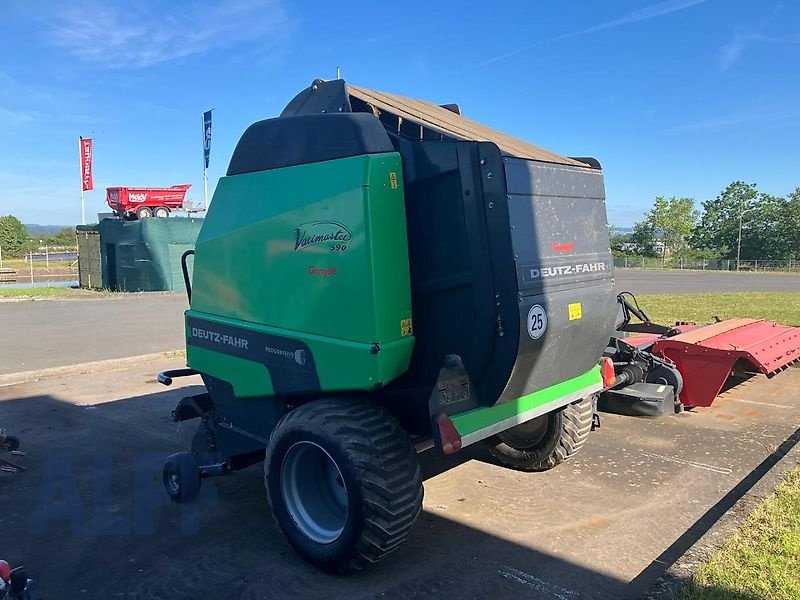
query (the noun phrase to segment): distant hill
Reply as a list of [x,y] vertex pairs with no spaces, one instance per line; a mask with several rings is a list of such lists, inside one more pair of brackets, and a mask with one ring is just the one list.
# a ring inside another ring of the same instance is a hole
[[68,225],[50,225],[28,224],[24,224],[30,237],[55,235],[56,234]]

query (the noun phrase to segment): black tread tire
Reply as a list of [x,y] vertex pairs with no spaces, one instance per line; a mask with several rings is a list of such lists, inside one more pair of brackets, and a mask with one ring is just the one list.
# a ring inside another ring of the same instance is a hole
[[524,471],[546,471],[566,461],[579,452],[585,443],[592,428],[594,395],[570,404],[558,410],[538,418],[548,418],[548,429],[543,439],[535,446],[523,449],[514,447],[504,441],[498,435],[485,440],[491,454],[505,465]]
[[[180,452],[169,456],[165,462],[163,469],[163,481],[165,489],[172,500],[179,503],[185,503],[193,501],[199,494],[201,487],[201,477],[198,463],[193,454],[188,452]],[[177,475],[178,489],[174,490],[168,482],[168,478],[173,474]]]
[[[161,206],[155,208],[153,212],[153,217],[158,218],[165,218],[169,217],[170,212],[168,208]],[[159,215],[160,211],[166,212],[163,216]]]
[[153,212],[151,208],[146,206],[138,208],[136,212],[136,218],[139,219],[150,218],[153,216]]
[[[415,450],[407,434],[386,410],[369,402],[349,399],[320,399],[291,410],[278,424],[271,435],[264,464],[267,495],[276,522],[290,544],[304,559],[325,571],[339,573],[356,570],[385,558],[405,541],[421,513],[423,494],[421,471]],[[342,533],[330,544],[322,544],[311,540],[296,526],[286,507],[281,490],[281,466],[289,448],[298,441],[311,441],[322,447],[333,459],[339,468],[347,490],[347,515]]]
[[19,438],[12,436],[5,436],[5,446],[7,450],[11,452],[15,451],[19,448],[20,444]]

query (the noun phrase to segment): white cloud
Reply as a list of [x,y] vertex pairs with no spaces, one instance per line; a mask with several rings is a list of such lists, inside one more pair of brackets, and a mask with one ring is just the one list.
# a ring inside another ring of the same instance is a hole
[[668,0],[644,7],[626,14],[616,19],[572,33],[565,34],[556,39],[576,36],[614,28],[630,24],[649,20],[668,15],[694,6],[705,2],[708,0]]
[[155,0],[140,0],[123,6],[97,0],[65,4],[57,13],[52,28],[52,42],[80,59],[110,68],[132,67],[144,67],[175,60],[242,43],[274,44],[286,38],[292,27],[292,22],[280,0],[208,0],[202,3],[189,3],[174,1],[166,3]]
[[731,68],[739,59],[750,46],[754,43],[789,44],[787,45],[800,44],[800,34],[781,36],[774,36],[764,35],[760,33],[737,33],[719,49],[720,69],[723,73]]
[[688,133],[702,131],[718,131],[748,126],[757,126],[762,127],[770,125],[790,123],[800,120],[800,110],[779,112],[770,110],[748,113],[721,115],[698,121],[665,129],[662,133],[675,134]]
[[630,12],[615,19],[579,30],[562,34],[551,38],[547,38],[531,44],[527,44],[505,53],[475,64],[473,67],[482,67],[510,57],[539,46],[553,42],[611,29],[654,19],[687,9],[706,2],[708,0],[665,0]]

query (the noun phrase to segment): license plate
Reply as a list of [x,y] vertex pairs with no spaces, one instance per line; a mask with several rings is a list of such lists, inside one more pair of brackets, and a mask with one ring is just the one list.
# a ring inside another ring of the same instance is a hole
[[470,399],[470,385],[467,376],[462,376],[440,383],[438,390],[442,404],[450,404]]

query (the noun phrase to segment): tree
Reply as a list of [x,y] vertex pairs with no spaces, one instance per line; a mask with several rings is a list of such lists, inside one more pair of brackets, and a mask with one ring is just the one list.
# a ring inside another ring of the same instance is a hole
[[685,251],[688,246],[687,240],[693,228],[697,218],[694,208],[694,200],[690,198],[666,198],[660,196],[655,199],[653,207],[645,216],[644,221],[635,224],[632,237],[635,242],[641,254],[654,256],[658,250],[663,259],[668,255],[675,255]]
[[0,217],[0,246],[4,255],[11,257],[15,257],[22,256],[27,239],[27,228],[15,217],[10,215]]
[[787,252],[785,258],[792,259],[800,259],[800,187],[797,187],[786,199],[780,221],[779,229],[781,237],[785,240]]
[[702,212],[699,222],[691,236],[690,242],[694,248],[717,251],[722,256],[729,258],[736,258],[738,239],[739,215],[743,210],[751,211],[756,208],[755,204],[758,194],[755,184],[748,184],[741,181],[734,181],[719,195],[713,200],[707,200],[702,203]]
[[742,215],[742,233],[741,260],[761,259],[780,260],[791,257],[792,251],[788,235],[791,233],[784,226],[787,204],[787,199],[762,193],[753,201],[750,211]]
[[755,185],[735,180],[716,199],[703,202],[703,213],[691,239],[694,246],[700,249],[716,250],[722,256],[735,260],[739,246],[739,229],[741,224],[741,260],[793,258],[798,252],[798,227],[800,223],[800,196],[797,191],[787,199],[758,192]]
[[635,253],[642,256],[653,257],[657,256],[656,243],[657,245],[656,231],[646,219],[645,221],[634,223],[633,231],[629,237],[629,242],[633,245],[633,249]]
[[76,238],[75,229],[71,227],[64,227],[54,235],[45,238],[45,242],[49,245],[54,246],[69,247],[71,248],[76,246]]

